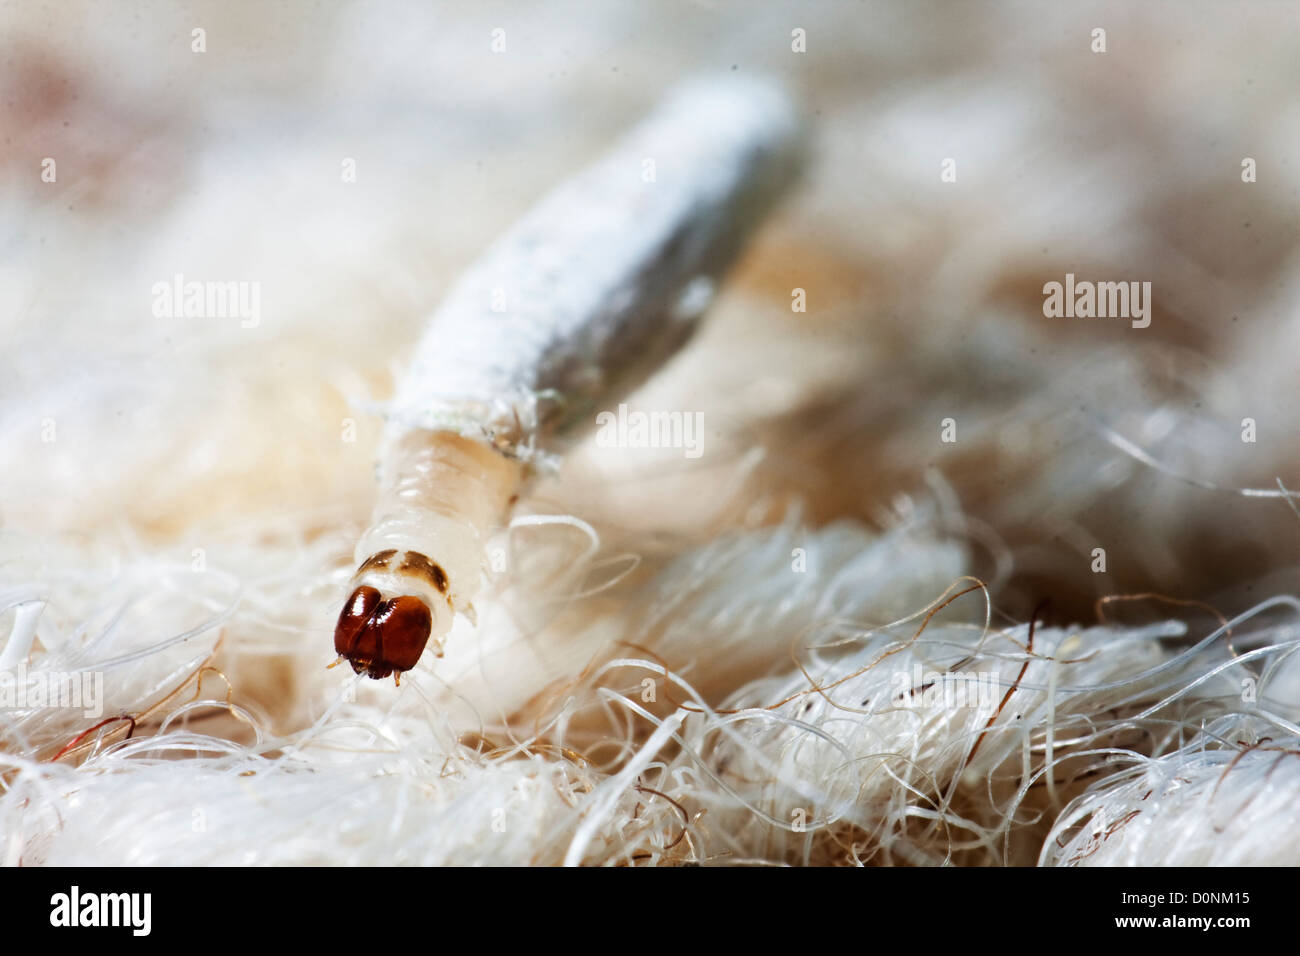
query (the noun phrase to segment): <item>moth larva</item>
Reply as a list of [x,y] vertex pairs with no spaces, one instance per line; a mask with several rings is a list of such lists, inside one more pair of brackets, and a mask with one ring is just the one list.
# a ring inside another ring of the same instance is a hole
[[601,160],[555,190],[496,242],[453,288],[425,330],[393,403],[381,447],[379,496],[372,522],[355,549],[358,568],[335,632],[335,651],[358,672],[378,679],[413,668],[431,639],[437,654],[456,612],[471,614],[483,569],[485,539],[500,525],[530,469],[553,452],[553,438],[568,427],[593,418],[597,404],[631,388],[665,361],[686,340],[744,239],[797,168],[796,121],[786,98],[766,84],[731,77],[692,84],[680,90]]

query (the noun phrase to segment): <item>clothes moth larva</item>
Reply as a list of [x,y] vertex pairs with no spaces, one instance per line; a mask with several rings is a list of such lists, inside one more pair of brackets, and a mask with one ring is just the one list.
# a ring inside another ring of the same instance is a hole
[[431,319],[393,402],[381,447],[379,496],[372,522],[354,552],[358,564],[335,634],[335,650],[359,672],[378,679],[410,670],[431,642],[437,655],[457,612],[470,615],[485,563],[485,540],[501,525],[530,470],[554,453],[554,436],[594,418],[594,410],[640,383],[684,343],[746,237],[798,168],[797,124],[790,104],[778,90],[758,81],[727,77],[686,85],[602,159],[555,190],[494,244],[455,286]]

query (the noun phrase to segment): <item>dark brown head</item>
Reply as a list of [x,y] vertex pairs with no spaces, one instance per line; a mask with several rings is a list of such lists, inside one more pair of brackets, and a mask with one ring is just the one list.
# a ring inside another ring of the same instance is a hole
[[430,637],[433,618],[426,604],[419,598],[407,595],[385,600],[376,588],[361,585],[353,591],[340,614],[335,633],[335,648],[340,657],[347,659],[356,673],[379,679],[409,670],[416,665]]

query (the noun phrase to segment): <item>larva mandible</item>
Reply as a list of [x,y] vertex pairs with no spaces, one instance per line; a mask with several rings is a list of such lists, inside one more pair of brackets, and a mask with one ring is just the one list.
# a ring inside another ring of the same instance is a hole
[[431,640],[437,655],[457,612],[469,614],[483,573],[486,538],[501,524],[529,471],[552,454],[555,435],[592,416],[593,409],[638,384],[683,344],[712,297],[715,284],[799,165],[798,124],[790,104],[778,90],[762,82],[728,77],[695,82],[680,89],[602,159],[553,191],[496,242],[460,279],[431,319],[392,404],[381,445],[379,494],[371,525],[356,546],[357,569],[335,631],[335,651],[359,673],[378,679],[412,669]]

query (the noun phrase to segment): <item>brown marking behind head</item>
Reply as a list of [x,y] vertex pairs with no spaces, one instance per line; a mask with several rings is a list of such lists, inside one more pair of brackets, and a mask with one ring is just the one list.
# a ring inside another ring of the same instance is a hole
[[397,553],[395,549],[389,549],[374,554],[361,564],[356,573],[360,574],[368,570],[375,568],[384,568],[393,556]]
[[412,574],[426,578],[439,592],[446,595],[448,587],[448,579],[446,574],[439,565],[418,552],[406,551],[402,564],[397,568],[398,572]]

